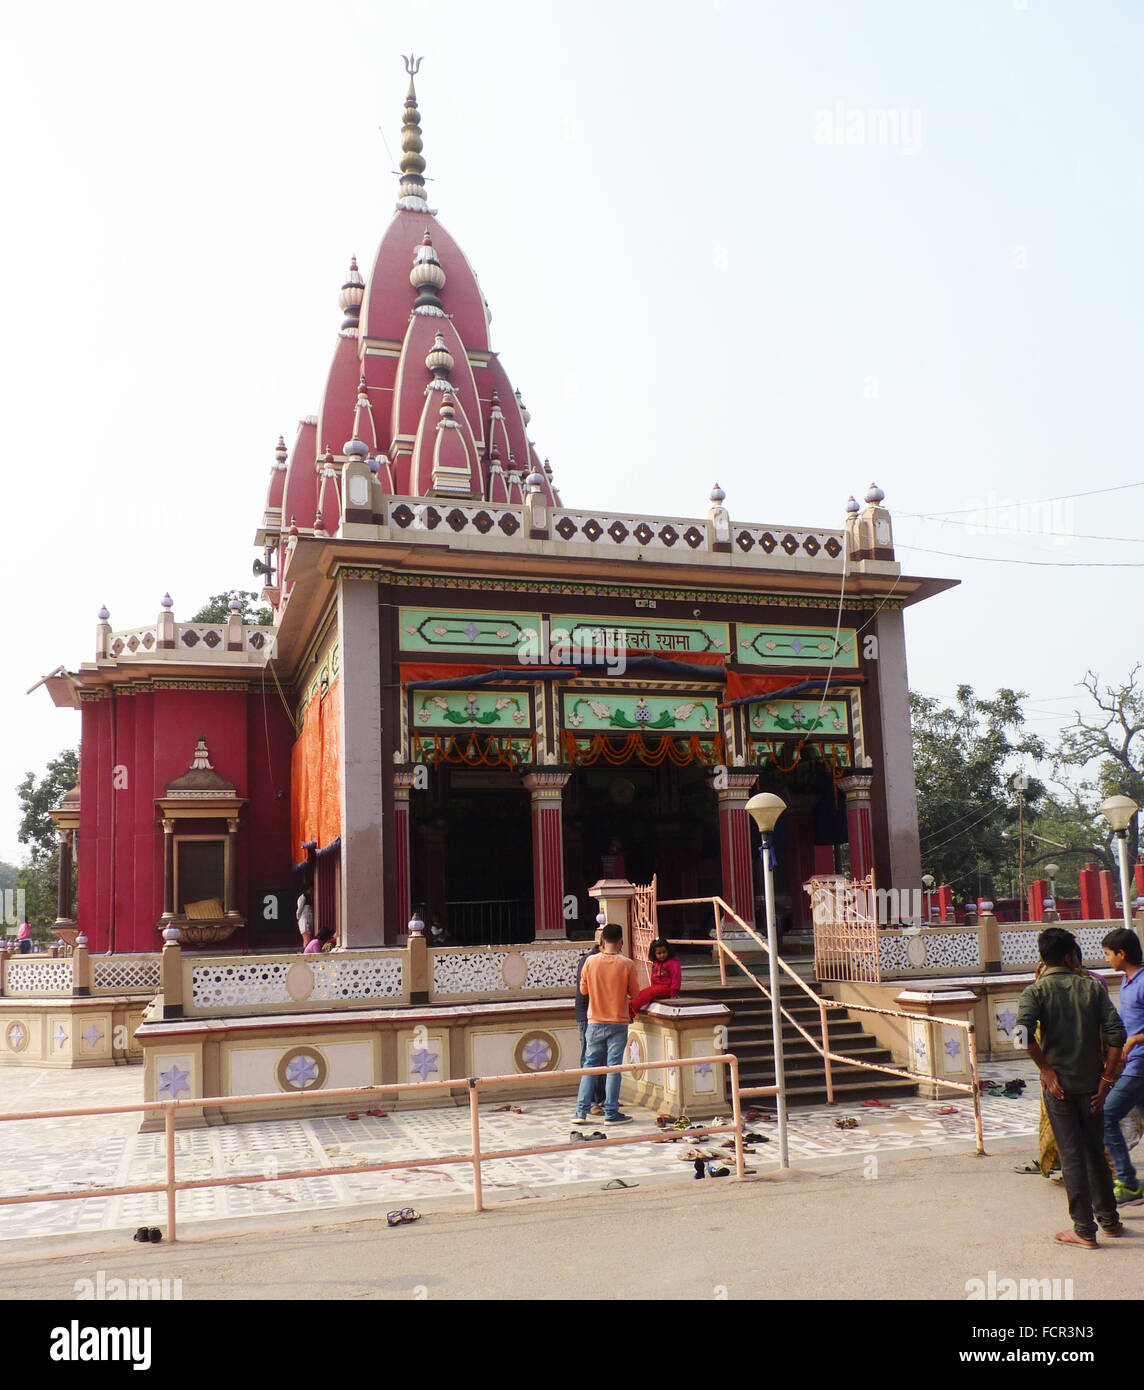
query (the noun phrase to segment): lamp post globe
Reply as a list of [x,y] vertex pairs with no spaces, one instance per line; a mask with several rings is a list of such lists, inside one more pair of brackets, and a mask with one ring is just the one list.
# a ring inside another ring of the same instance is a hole
[[1132,930],[1129,878],[1127,831],[1138,811],[1137,804],[1126,796],[1118,795],[1107,798],[1100,806],[1100,812],[1109,822],[1117,838],[1121,884],[1121,902],[1124,925],[1127,930]]

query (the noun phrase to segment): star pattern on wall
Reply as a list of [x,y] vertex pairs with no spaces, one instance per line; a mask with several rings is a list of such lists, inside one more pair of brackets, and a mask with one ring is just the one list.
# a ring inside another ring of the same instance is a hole
[[68,1040],[68,1035],[61,1025],[57,1025],[52,1037],[57,1048],[62,1048]]
[[945,1042],[944,1046],[946,1054],[951,1058],[958,1057],[961,1053],[961,1041],[957,1038],[950,1038]]
[[14,1023],[9,1026],[7,1033],[7,1038],[11,1046],[18,1049],[26,1037],[25,1032],[20,1024]]
[[1007,1034],[1011,1033],[1016,1023],[1017,1017],[1016,1011],[1010,1007],[996,1013],[996,1020],[999,1031]]
[[88,1029],[81,1035],[90,1048],[94,1048],[97,1042],[103,1038],[104,1034],[93,1024],[89,1025]]
[[316,1059],[309,1055],[300,1055],[291,1060],[286,1069],[287,1080],[293,1085],[303,1090],[316,1081],[319,1069]]
[[535,1038],[527,1044],[523,1051],[523,1057],[526,1065],[532,1070],[540,1070],[547,1066],[552,1056],[551,1046]]
[[182,1092],[191,1092],[188,1084],[189,1070],[182,1070],[176,1063],[172,1063],[168,1071],[159,1073],[161,1084],[158,1089],[159,1093],[167,1092],[172,1099],[177,1099]]
[[419,1075],[422,1080],[426,1080],[429,1074],[438,1072],[438,1053],[422,1048],[411,1054],[410,1061],[410,1072]]

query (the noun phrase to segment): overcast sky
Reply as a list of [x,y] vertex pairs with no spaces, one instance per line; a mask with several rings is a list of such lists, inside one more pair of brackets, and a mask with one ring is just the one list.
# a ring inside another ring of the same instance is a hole
[[881,484],[906,570],[960,578],[961,587],[909,611],[911,686],[948,699],[958,683],[1025,689],[1034,729],[1053,737],[1087,668],[1121,680],[1139,654],[1144,492],[1141,456],[1142,187],[1139,164],[1144,11],[1124,0],[658,0],[639,3],[355,1],[58,4],[7,6],[0,31],[0,113],[6,133],[0,242],[6,614],[13,631],[0,689],[0,858],[17,859],[15,783],[78,737],[78,717],[25,690],[54,666],[91,659],[100,603],[118,628],[152,620],[167,589],[184,620],[214,591],[251,586],[250,563],[276,437],[316,410],[340,320],[336,297],[352,252],[367,268],[394,205],[406,50],[426,55],[418,83],[432,204],[473,263],[493,312],[493,342],[532,413],[531,430],[570,506],[701,516],[717,479],[737,520],[837,527],[848,495]]

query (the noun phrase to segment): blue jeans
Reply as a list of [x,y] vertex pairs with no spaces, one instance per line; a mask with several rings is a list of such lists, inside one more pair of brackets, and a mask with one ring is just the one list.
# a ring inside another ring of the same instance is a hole
[[1135,1170],[1130,1158],[1128,1148],[1120,1128],[1120,1120],[1134,1108],[1144,1106],[1144,1076],[1123,1074],[1106,1097],[1103,1110],[1104,1122],[1104,1142],[1115,1168],[1117,1180],[1134,1189],[1138,1185]]
[[[628,1030],[628,1024],[588,1023],[586,1030],[586,1053],[583,1066],[619,1065],[624,1062]],[[586,1118],[593,1093],[593,1083],[599,1079],[605,1079],[605,1119],[615,1119],[618,1113],[621,1074],[617,1072],[602,1078],[587,1076],[581,1078],[577,1101],[577,1116],[582,1119]]]
[[[602,1076],[592,1077],[593,1089],[590,1104],[603,1106],[605,1099],[605,1084],[606,1078]],[[580,1054],[579,1067],[586,1066],[587,1045],[586,1037],[588,1025],[587,1020],[578,1022],[578,1026],[580,1041]]]

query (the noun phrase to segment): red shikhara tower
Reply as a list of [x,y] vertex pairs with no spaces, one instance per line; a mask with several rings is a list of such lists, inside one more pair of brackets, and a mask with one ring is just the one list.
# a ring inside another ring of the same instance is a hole
[[410,78],[403,115],[399,198],[366,280],[353,257],[338,299],[344,317],[317,418],[302,420],[288,462],[281,457],[272,475],[260,543],[295,526],[299,533],[336,535],[344,509],[364,521],[373,510],[344,497],[339,483],[347,463],[363,460],[385,495],[523,504],[530,481],[548,503],[558,504],[550,466],[542,463],[527,435],[529,415],[489,340],[490,313],[473,269],[426,199],[422,135],[414,79],[421,60],[405,59]]

